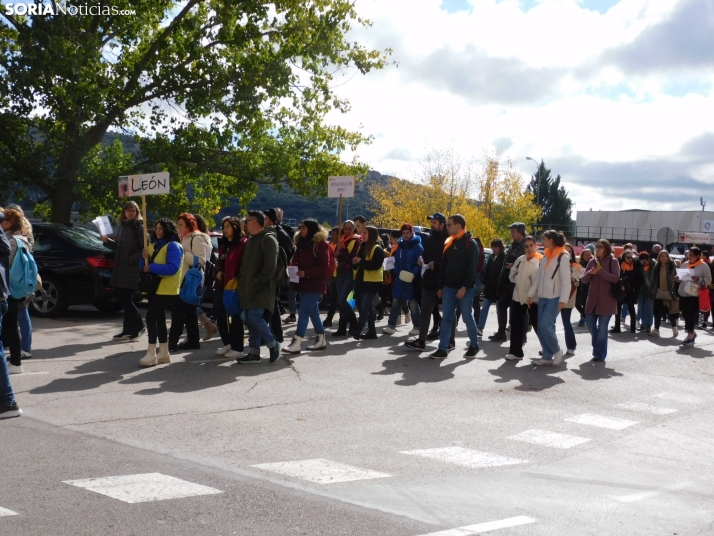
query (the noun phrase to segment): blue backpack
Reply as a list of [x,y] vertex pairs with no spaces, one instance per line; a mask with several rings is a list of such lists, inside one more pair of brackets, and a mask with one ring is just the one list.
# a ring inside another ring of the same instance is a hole
[[195,255],[193,266],[187,272],[180,290],[179,296],[181,300],[190,305],[200,305],[203,293],[203,273],[199,263],[199,258]]
[[17,246],[16,255],[10,268],[10,294],[12,298],[23,300],[30,296],[34,295],[38,279],[38,267],[33,257],[27,248],[25,242],[14,236]]

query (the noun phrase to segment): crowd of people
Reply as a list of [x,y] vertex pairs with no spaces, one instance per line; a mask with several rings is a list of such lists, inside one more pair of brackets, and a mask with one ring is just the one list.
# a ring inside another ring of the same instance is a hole
[[[463,358],[476,358],[491,305],[495,305],[498,330],[487,339],[495,343],[510,341],[505,360],[522,361],[528,332],[535,332],[542,350],[531,361],[536,366],[560,365],[565,355],[575,355],[577,345],[571,317],[574,308],[579,313],[578,326],[587,326],[591,339],[593,362],[605,362],[609,333],[621,333],[621,324],[629,313],[631,333],[639,330],[657,338],[663,320],[669,323],[674,337],[678,336],[678,317],[682,313],[686,335],[682,347],[694,346],[700,313],[705,328],[714,298],[710,254],[691,246],[686,262],[677,264],[660,245],[638,253],[629,243],[617,258],[608,239],[588,245],[578,257],[561,231],[547,230],[541,234],[543,252],[522,222],[510,225],[511,245],[499,238],[491,241],[492,254],[484,264],[484,249],[479,238],[471,235],[463,215],[430,214],[430,233],[419,235],[410,223],[384,236],[361,215],[327,231],[315,219],[304,219],[295,231],[283,223],[282,209],[249,210],[244,218],[227,217],[222,220],[218,252],[215,256],[204,218],[184,212],[174,220],[163,218],[155,222],[147,249],[147,230],[137,203],[129,200],[122,208],[118,230],[113,237],[100,237],[115,254],[111,283],[123,308],[123,330],[112,338],[117,341],[137,341],[148,331],[148,349],[138,364],[148,367],[171,362],[171,353],[201,348],[199,323],[205,327],[205,341],[218,334],[222,343],[216,354],[243,364],[261,364],[261,347],[268,348],[268,362],[275,363],[283,355],[301,354],[310,323],[315,337],[305,348],[308,352],[326,350],[329,338],[377,339],[376,322],[389,315],[381,336],[394,336],[400,323],[412,326],[405,347],[418,352],[426,351],[427,341],[438,341],[430,359],[445,359],[456,347],[456,325],[463,320],[468,338]],[[8,278],[19,247],[32,251],[32,229],[19,206],[0,211],[3,232],[0,236],[0,312],[3,343],[0,347],[0,418],[20,415],[8,375],[22,372],[22,359],[31,358],[31,327],[26,300],[11,297]],[[202,294],[209,286],[214,290],[213,322],[200,307]],[[132,297],[139,291],[146,294],[148,305],[144,320]],[[297,324],[289,344],[283,340],[283,325]],[[558,317],[564,329],[564,349],[556,333]],[[327,298],[328,313],[323,321],[319,302]],[[338,313],[337,330],[326,333]],[[283,312],[281,292],[287,297],[288,310]],[[9,348],[10,364],[6,363],[4,347]],[[172,320],[168,329],[167,310]]]

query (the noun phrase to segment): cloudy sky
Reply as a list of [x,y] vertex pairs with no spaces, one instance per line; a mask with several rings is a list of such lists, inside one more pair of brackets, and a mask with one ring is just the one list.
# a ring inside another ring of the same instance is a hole
[[346,72],[339,94],[351,100],[352,110],[349,116],[331,119],[374,136],[374,144],[359,149],[358,155],[378,171],[406,176],[417,167],[417,160],[431,149],[453,145],[462,155],[478,157],[484,149],[499,149],[528,177],[536,168],[525,156],[544,161],[563,180],[579,210],[619,210],[628,208],[698,210],[701,195],[714,207],[714,0],[356,0],[359,13],[373,22],[373,28],[355,33],[354,38],[376,49],[392,48],[395,65],[364,77]]

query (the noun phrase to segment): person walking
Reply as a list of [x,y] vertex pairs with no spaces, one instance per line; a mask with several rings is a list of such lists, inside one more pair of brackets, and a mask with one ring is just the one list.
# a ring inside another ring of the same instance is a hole
[[[395,333],[401,305],[406,303],[411,313],[411,319],[413,323],[413,328],[408,334],[413,335],[419,335],[420,309],[415,297],[415,281],[421,271],[418,261],[424,252],[420,237],[414,233],[412,224],[406,223],[400,227],[401,237],[398,242],[398,250],[395,259],[395,267],[394,271],[395,277],[392,294],[393,298],[388,324],[382,331],[387,336]],[[431,314],[430,310],[425,314]]]
[[[20,331],[21,345],[21,357],[23,360],[32,358],[32,324],[29,312],[29,305],[35,296],[30,296],[18,304],[18,322]],[[19,214],[23,221],[22,227],[26,229],[28,233],[26,237],[30,246],[30,253],[34,252],[34,240],[32,226],[26,217],[22,208],[16,204],[9,204],[7,209],[16,210]],[[40,283],[38,275],[38,285]],[[41,288],[41,284],[37,289]]]
[[510,270],[517,259],[525,254],[524,246],[523,242],[526,235],[526,227],[524,223],[517,222],[508,226],[511,232],[512,242],[505,255],[503,268],[499,274],[498,287],[498,294],[499,296],[497,306],[498,330],[494,335],[488,336],[491,341],[507,341],[506,329],[508,322],[509,311],[512,303],[512,298],[514,287],[509,278]]
[[110,285],[116,289],[117,299],[123,308],[124,315],[122,331],[112,338],[117,341],[137,341],[146,331],[143,320],[133,300],[133,296],[138,287],[139,264],[144,248],[145,227],[137,202],[127,200],[122,209],[122,213],[119,219],[119,229],[113,240],[102,234],[101,239],[107,247],[115,252]]
[[281,346],[270,329],[270,321],[276,309],[277,280],[276,275],[278,264],[279,247],[274,226],[267,226],[263,212],[259,211],[248,211],[246,220],[249,237],[245,249],[244,258],[238,278],[239,285],[238,289],[244,320],[249,330],[249,344],[246,357],[236,359],[239,364],[256,364],[261,362],[260,347],[264,343],[269,348],[269,363],[274,363],[280,358]]
[[562,361],[563,353],[559,345],[555,327],[556,320],[559,314],[566,306],[570,299],[571,283],[570,259],[564,247],[566,242],[563,233],[555,230],[548,230],[543,233],[544,257],[540,260],[539,268],[528,295],[528,305],[533,305],[536,295],[538,299],[538,328],[536,332],[542,348],[542,357],[531,362],[536,365],[541,366],[559,365]]
[[336,246],[335,251],[337,267],[337,275],[336,286],[338,298],[338,307],[340,315],[338,327],[338,330],[331,334],[336,337],[341,336],[347,336],[348,323],[354,324],[357,320],[351,305],[347,300],[354,287],[353,258],[357,255],[361,241],[361,237],[355,233],[355,223],[347,219],[343,225],[341,237]]
[[[323,320],[323,325],[325,328],[333,326],[333,321],[334,315],[337,310],[338,301],[337,288],[337,269],[333,273],[329,274],[328,283],[328,312],[324,321]],[[328,245],[332,250],[334,258],[337,244],[339,240],[339,228],[334,226],[331,230],[331,239]]]
[[[169,351],[200,349],[200,344],[197,313],[197,306],[188,303],[179,298],[174,301],[171,318],[171,327],[169,333]],[[205,269],[206,255],[210,242],[208,235],[200,232],[193,214],[183,213],[177,217],[177,231],[184,253],[181,280],[182,285],[188,271],[193,267],[196,258],[199,266]],[[185,327],[187,336],[186,342],[178,343]]]
[[[576,292],[576,301],[575,306],[580,315],[578,326],[581,327],[586,325],[586,318],[585,309],[589,288],[589,284],[583,283],[581,279]],[[592,246],[592,250],[588,247],[584,248],[578,260],[581,270],[583,274],[589,262],[594,256],[594,245],[590,244],[589,246]]]
[[576,304],[577,294],[577,289],[580,284],[580,280],[582,271],[580,264],[578,263],[572,244],[566,243],[564,247],[569,256],[571,280],[570,297],[565,307],[560,312],[561,319],[564,329],[566,345],[566,353],[569,355],[575,355],[577,344],[571,319],[572,311]]
[[213,311],[223,346],[216,351],[216,355],[234,359],[241,357],[244,349],[244,325],[240,315],[228,315],[224,303],[224,292],[226,284],[237,277],[240,271],[244,256],[247,239],[243,235],[240,218],[229,216],[222,219],[221,226],[223,234],[220,240],[214,288],[214,302]]
[[[429,328],[431,317],[431,312],[438,308],[439,300],[438,294],[439,288],[439,277],[443,255],[444,244],[449,235],[446,229],[446,216],[441,213],[436,213],[429,217],[431,228],[431,232],[425,243],[423,257],[416,263],[421,267],[428,266],[422,277],[421,312],[419,327],[419,334],[417,338],[406,341],[405,345],[412,350],[425,351],[426,343],[430,335]],[[440,336],[440,326],[434,325],[434,333]]]
[[611,330],[612,333],[621,333],[620,322],[620,318],[623,305],[627,305],[627,309],[630,316],[630,329],[631,333],[635,333],[637,320],[636,307],[637,298],[643,283],[644,277],[641,263],[635,259],[633,250],[625,250],[621,258],[620,269],[620,280],[618,284],[622,286],[624,290],[624,295],[622,299],[618,301],[618,310],[616,314],[615,326]]
[[[206,262],[206,269],[204,272],[204,282],[203,289],[204,295],[207,288],[214,285],[215,271],[215,265],[217,262],[217,258],[213,253],[213,246],[211,240],[207,223],[204,217],[199,214],[193,214],[196,221],[198,231],[205,235],[207,239],[207,244],[205,256]],[[211,320],[199,305],[196,310],[199,323],[203,326],[206,332],[206,336],[201,340],[208,341],[218,333],[217,325]],[[213,272],[209,273],[209,267],[208,262],[212,263]]]
[[650,258],[649,252],[643,250],[639,254],[639,259],[642,266],[642,283],[638,294],[637,305],[637,309],[640,320],[640,326],[639,331],[649,333],[651,332],[653,321],[652,282],[653,270],[656,262]]
[[[280,288],[276,294],[276,309],[274,315],[275,318],[271,318],[271,328],[276,339],[282,343],[283,337],[283,331],[282,324],[292,324],[296,322],[297,307],[296,294],[289,282],[283,287],[287,294],[288,298],[288,307],[289,315],[281,320],[280,315],[283,310],[283,306],[280,299]],[[288,263],[289,263],[295,251],[295,245],[293,241],[293,234],[289,234],[278,222],[279,219],[277,211],[274,207],[262,211],[265,217],[265,227],[271,226],[274,228],[279,247],[285,254]]]
[[298,268],[297,275],[300,281],[291,284],[300,297],[296,330],[290,345],[282,350],[286,354],[301,354],[301,342],[305,339],[308,322],[312,322],[315,333],[315,339],[313,344],[306,348],[311,351],[327,349],[325,331],[319,311],[319,302],[327,289],[329,262],[329,246],[326,241],[328,232],[314,219],[305,219],[298,227],[298,231],[295,237],[296,249],[290,264]]
[[[0,419],[3,419],[21,416],[22,412],[15,399],[10,379],[7,361],[2,340],[0,340]],[[9,282],[9,271],[10,265],[9,260],[11,252],[11,245],[5,233],[0,233],[0,331],[4,323],[4,316],[8,309],[7,298],[10,297]],[[0,211],[0,222],[4,221],[4,211]]]
[[484,301],[482,305],[478,325],[478,334],[482,337],[488,315],[491,305],[498,302],[499,297],[498,292],[498,284],[505,260],[505,247],[502,239],[497,238],[491,241],[492,254],[486,264],[481,278],[484,291]]
[[456,214],[449,217],[447,221],[447,230],[449,235],[444,245],[442,264],[440,272],[438,297],[442,299],[442,324],[438,349],[429,356],[433,359],[443,359],[447,357],[451,339],[452,329],[457,307],[461,308],[463,320],[466,326],[469,339],[469,346],[463,357],[470,359],[475,358],[479,351],[478,332],[472,309],[475,290],[475,284],[479,254],[478,245],[466,228],[466,220],[462,215]]
[[[7,368],[10,374],[19,374],[23,372],[20,334],[18,324],[18,308],[24,302],[25,298],[14,298],[8,293],[6,297],[7,310],[3,314],[1,337],[4,347],[9,348],[10,354],[10,363]],[[29,253],[30,247],[28,236],[30,232],[19,212],[12,209],[1,209],[4,214],[1,224],[3,232],[10,244],[10,253],[7,267],[11,270],[18,251],[18,240]]]
[[687,256],[687,262],[683,263],[682,268],[689,271],[689,278],[685,282],[676,275],[675,280],[680,282],[678,291],[680,298],[680,309],[684,318],[687,335],[681,346],[684,348],[693,347],[695,343],[697,335],[695,331],[699,313],[699,290],[702,288],[707,288],[712,282],[711,272],[708,265],[701,259],[701,251],[697,246],[689,248]]
[[618,282],[620,278],[620,263],[614,258],[612,247],[608,240],[600,239],[596,244],[596,256],[588,264],[581,281],[590,285],[586,306],[586,319],[588,330],[591,335],[593,351],[593,362],[604,362],[607,356],[608,338],[608,326],[612,315],[616,314],[618,307],[617,300],[613,297],[611,285]]
[[[523,347],[526,334],[526,318],[537,334],[538,326],[538,296],[534,296],[529,307],[528,302],[528,294],[538,271],[543,255],[537,251],[537,244],[535,238],[528,235],[524,240],[524,248],[526,253],[516,260],[509,274],[510,281],[514,284],[512,318],[512,326],[509,352],[506,356],[506,360],[517,361],[524,359]],[[522,333],[522,337],[517,336]]]
[[[156,289],[148,293],[148,307],[146,315],[146,324],[148,331],[148,347],[146,355],[138,362],[142,366],[154,366],[164,363],[170,363],[170,355],[168,345],[168,332],[166,322],[166,309],[173,309],[179,293],[182,273],[183,257],[183,252],[174,222],[167,218],[162,218],[156,222],[154,229],[155,238],[144,256],[150,260],[146,264],[143,256],[140,261],[140,270],[159,276],[160,280]],[[156,348],[157,340],[159,344],[158,354]]]
[[[353,260],[356,271],[355,276],[355,300],[358,305],[359,315],[356,325],[351,328],[351,336],[356,340],[377,339],[377,334],[375,325],[376,313],[372,305],[375,297],[380,291],[384,278],[383,264],[385,253],[379,242],[379,232],[374,226],[366,226],[363,231],[362,240],[358,254]],[[368,329],[366,334],[361,333],[366,325]]]
[[657,257],[656,263],[652,271],[651,284],[651,298],[653,302],[654,316],[654,329],[650,331],[649,335],[655,337],[660,337],[660,327],[663,317],[668,313],[673,335],[676,339],[678,333],[677,320],[679,316],[679,297],[677,293],[676,268],[675,264],[666,250],[661,250]]

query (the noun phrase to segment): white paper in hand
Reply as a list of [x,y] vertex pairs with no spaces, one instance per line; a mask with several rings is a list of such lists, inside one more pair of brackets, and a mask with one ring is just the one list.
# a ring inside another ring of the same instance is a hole
[[384,259],[383,264],[383,269],[386,271],[393,270],[395,267],[395,258],[393,257],[388,257]]
[[429,269],[429,264],[426,264],[426,263],[422,265],[421,273],[422,277],[423,277],[425,273]]
[[99,230],[100,235],[107,236],[112,234],[113,230],[111,226],[110,222],[107,216],[99,216],[92,221]]
[[292,283],[298,283],[300,279],[298,275],[297,276],[298,271],[299,271],[297,266],[288,266],[287,268],[289,277],[289,281]]
[[677,268],[676,270],[676,274],[678,277],[680,281],[693,281],[691,272],[689,269],[685,269]]

